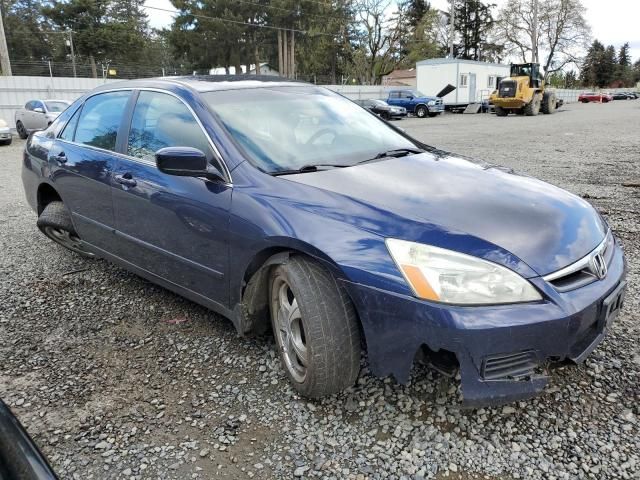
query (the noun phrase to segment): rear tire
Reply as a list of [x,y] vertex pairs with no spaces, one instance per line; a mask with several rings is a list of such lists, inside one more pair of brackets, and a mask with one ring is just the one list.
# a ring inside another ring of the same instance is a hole
[[273,329],[282,364],[293,387],[303,396],[317,398],[339,392],[353,385],[359,373],[361,352],[359,327],[354,307],[344,289],[328,271],[315,261],[299,256],[291,256],[287,263],[275,267],[272,272],[269,287],[270,308]]
[[28,137],[28,133],[21,121],[17,121],[16,124],[16,129],[18,134],[21,139],[27,139]]
[[555,94],[552,92],[545,91],[543,95],[543,99],[541,109],[544,114],[551,114],[555,112],[556,108],[557,100]]
[[0,145],[4,145],[6,146],[11,145],[12,141],[12,138],[9,139],[5,140],[4,140],[0,142]]
[[495,112],[496,116],[503,117],[508,115],[508,110],[502,107],[496,106],[495,107]]
[[95,255],[87,250],[74,229],[69,212],[61,201],[53,201],[46,206],[38,218],[37,223],[38,228],[49,238],[60,245],[86,258],[94,258]]

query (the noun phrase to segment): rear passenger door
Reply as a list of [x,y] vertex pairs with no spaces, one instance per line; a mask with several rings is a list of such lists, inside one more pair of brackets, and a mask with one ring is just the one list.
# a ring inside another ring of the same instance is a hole
[[232,190],[230,184],[198,178],[167,175],[156,168],[155,152],[161,148],[182,146],[197,148],[206,154],[210,162],[216,163],[220,171],[225,171],[210,142],[191,110],[183,101],[169,93],[141,90],[134,107],[125,146],[126,156],[119,160],[114,175],[113,196],[118,242],[118,255],[129,262],[170,282],[224,305],[228,304],[227,272],[228,268],[228,224]]
[[59,134],[54,146],[49,150],[49,163],[51,167],[51,176],[72,216],[72,220],[80,238],[101,249],[109,250],[115,224],[112,203],[111,178],[118,156],[115,152],[119,133],[124,116],[125,109],[132,91],[114,91],[97,94],[89,97],[70,119]]

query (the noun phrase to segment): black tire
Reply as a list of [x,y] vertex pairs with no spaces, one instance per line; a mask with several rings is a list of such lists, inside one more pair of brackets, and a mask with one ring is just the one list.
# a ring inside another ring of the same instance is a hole
[[12,141],[12,138],[6,140],[0,141],[0,145],[4,145],[6,146],[11,145]]
[[542,106],[541,104],[541,109],[544,114],[551,114],[555,112],[556,108],[557,101],[556,97],[554,93],[549,91],[545,91],[543,95]]
[[499,106],[495,106],[495,112],[496,116],[503,117],[508,115],[508,110],[503,108]]
[[535,94],[531,101],[524,108],[524,114],[527,116],[535,116],[539,113],[541,104],[541,95]]
[[81,242],[73,226],[69,212],[61,201],[53,201],[46,206],[38,218],[37,223],[38,228],[49,238],[58,244],[87,258],[93,258],[94,254],[88,251]]
[[585,103],[589,103],[589,100],[587,99],[584,99],[580,102],[587,104]]
[[[361,351],[359,327],[355,310],[345,290],[328,271],[315,261],[302,256],[293,256],[285,263],[277,266],[272,270],[269,285],[269,300],[273,330],[282,364],[293,387],[303,396],[317,398],[339,392],[353,385],[359,375]],[[297,328],[292,321],[289,330],[283,324],[283,318],[295,318]],[[296,329],[302,330],[302,334],[296,333]],[[296,334],[301,341],[295,342]],[[289,346],[284,348],[286,342]]]
[[431,118],[436,117],[441,114],[439,113],[441,112],[432,112],[428,113],[428,116]]
[[416,107],[415,111],[415,115],[419,118],[425,118],[429,113],[429,111],[427,107],[423,105],[420,105]]
[[27,139],[28,137],[28,133],[21,121],[17,121],[16,124],[16,129],[18,134],[21,139]]

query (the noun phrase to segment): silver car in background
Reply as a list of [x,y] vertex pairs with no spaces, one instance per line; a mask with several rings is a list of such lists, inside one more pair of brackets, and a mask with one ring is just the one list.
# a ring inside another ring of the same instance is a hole
[[37,99],[28,101],[23,108],[16,111],[15,116],[16,130],[21,139],[26,139],[31,131],[41,130],[47,128],[55,119],[62,112],[69,106],[71,102],[64,100],[41,100]]
[[12,134],[10,129],[6,121],[1,118],[0,119],[0,145],[10,145],[12,141]]

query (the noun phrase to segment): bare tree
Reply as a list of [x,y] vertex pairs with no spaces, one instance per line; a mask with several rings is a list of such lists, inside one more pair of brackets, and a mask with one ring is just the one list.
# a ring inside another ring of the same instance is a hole
[[381,76],[392,71],[398,61],[397,54],[401,37],[404,33],[403,18],[403,13],[400,9],[392,16],[390,12],[393,6],[391,0],[355,0],[353,4],[355,15],[360,32],[359,39],[361,68],[364,67],[366,78],[360,79],[373,84],[378,83]]
[[544,59],[543,65],[546,77],[552,73],[560,70],[570,63],[578,63],[590,40],[590,28],[584,17],[584,7],[580,0],[539,0],[537,16],[535,15],[534,0],[511,0],[500,11],[498,22],[499,32],[504,41],[508,53],[518,56],[525,62],[540,58]]

